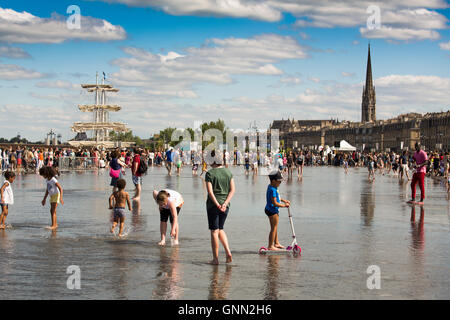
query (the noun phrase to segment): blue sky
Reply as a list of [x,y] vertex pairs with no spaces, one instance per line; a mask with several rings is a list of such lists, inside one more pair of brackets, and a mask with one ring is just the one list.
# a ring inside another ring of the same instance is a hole
[[[290,117],[297,119],[335,118],[360,121],[362,85],[365,78],[368,42],[371,44],[373,74],[377,93],[377,118],[384,119],[408,112],[437,112],[450,109],[450,43],[448,2],[439,0],[428,1],[414,0],[404,6],[402,1],[378,2],[382,27],[366,34],[366,21],[371,14],[365,11],[370,2],[351,0],[347,2],[306,1],[290,3],[286,0],[266,0],[255,3],[249,0],[199,0],[190,6],[174,0],[44,1],[2,0],[0,4],[0,112],[3,124],[0,128],[0,136],[10,138],[19,133],[29,139],[40,140],[52,128],[69,140],[75,135],[69,128],[74,121],[90,121],[90,115],[78,111],[77,104],[93,103],[93,97],[80,89],[80,83],[95,81],[95,71],[106,72],[107,80],[122,91],[110,97],[110,102],[120,104],[123,110],[110,116],[115,121],[124,121],[134,133],[146,138],[167,126],[184,127],[193,126],[196,120],[210,121],[221,117],[230,128],[246,128],[255,120],[260,127],[267,127],[272,120]],[[83,17],[81,29],[75,33],[65,27],[68,5],[79,5]]]

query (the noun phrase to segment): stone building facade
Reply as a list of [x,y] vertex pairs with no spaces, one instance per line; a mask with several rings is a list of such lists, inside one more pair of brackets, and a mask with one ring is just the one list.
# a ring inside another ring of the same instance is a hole
[[369,46],[366,76],[366,83],[363,89],[363,94],[361,110],[361,122],[338,121],[333,119],[329,120],[275,120],[268,131],[278,129],[281,145],[285,148],[295,149],[302,148],[314,149],[320,146],[332,146],[344,140],[361,150],[370,151],[390,151],[413,150],[416,142],[420,142],[426,150],[450,150],[450,111],[445,112],[424,114],[414,113],[403,114],[387,120],[376,120],[375,91],[373,84],[370,50]]
[[270,129],[278,129],[280,138],[284,147],[293,149],[302,148],[314,149],[318,147],[327,145],[332,146],[342,140],[346,141],[360,150],[373,151],[388,151],[413,150],[416,142],[420,142],[424,146],[426,150],[443,150],[450,151],[450,111],[438,113],[428,113],[424,115],[416,113],[404,114],[392,119],[384,120],[378,120],[372,123],[348,122],[342,122],[319,128],[317,127],[297,129],[288,126],[290,122],[292,125],[293,120],[285,120],[285,125],[274,127]]

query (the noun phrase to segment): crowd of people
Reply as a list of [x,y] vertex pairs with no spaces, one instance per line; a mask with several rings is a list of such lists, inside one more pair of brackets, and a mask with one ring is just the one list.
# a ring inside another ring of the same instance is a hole
[[[258,167],[270,167],[276,164],[283,173],[291,177],[295,171],[301,178],[304,166],[341,166],[348,172],[348,167],[366,167],[374,173],[397,175],[401,179],[411,180],[410,171],[414,162],[413,153],[406,150],[398,153],[394,152],[363,152],[359,151],[347,152],[327,152],[323,149],[319,150],[291,150],[271,153],[251,151],[243,152],[239,150],[232,152],[226,150],[218,152],[225,166],[243,166],[245,173],[258,173]],[[113,157],[114,152],[118,152],[124,167],[128,166],[132,161],[135,149],[125,149],[107,150],[95,148],[85,149],[50,147],[43,148],[35,147],[11,147],[0,149],[0,157],[1,171],[13,171],[17,173],[38,173],[40,168],[47,166],[64,169],[107,168]],[[148,166],[163,166],[167,168],[169,175],[181,173],[181,169],[190,166],[194,176],[201,166],[203,174],[208,161],[204,159],[207,152],[189,151],[171,148],[167,150],[153,150],[142,148],[140,151]],[[426,167],[426,176],[439,177],[448,177],[450,157],[448,152],[438,151],[429,152],[429,162]],[[68,161],[62,162],[63,159]]]
[[[226,262],[232,262],[232,257],[226,234],[223,229],[225,221],[228,215],[230,202],[235,192],[234,179],[228,166],[242,166],[245,174],[258,174],[258,167],[268,167],[270,172],[265,212],[269,219],[270,227],[268,250],[285,250],[277,239],[278,207],[289,207],[290,201],[280,197],[278,187],[285,178],[290,179],[297,170],[298,180],[302,180],[304,166],[333,166],[342,167],[347,175],[350,167],[367,167],[369,181],[374,182],[376,173],[386,175],[392,174],[411,182],[411,203],[423,204],[425,196],[424,183],[425,175],[441,178],[450,186],[450,158],[447,152],[431,152],[429,157],[417,142],[414,152],[403,151],[399,153],[391,152],[328,152],[324,150],[289,150],[285,152],[265,153],[254,151],[242,152],[238,150],[230,153],[226,150],[195,152],[172,149],[153,151],[141,148],[106,150],[95,148],[89,149],[55,148],[7,148],[0,151],[1,168],[4,173],[5,180],[0,189],[0,203],[2,211],[0,218],[0,229],[4,229],[9,206],[14,203],[12,188],[16,174],[37,172],[47,181],[47,188],[42,203],[44,207],[48,196],[50,200],[51,230],[58,228],[56,214],[57,204],[63,204],[63,189],[56,177],[65,169],[78,169],[70,166],[77,163],[83,168],[86,163],[95,168],[107,168],[111,177],[112,192],[109,198],[110,209],[113,210],[113,223],[111,233],[119,226],[119,237],[124,236],[125,208],[131,209],[131,200],[140,201],[143,179],[147,172],[149,166],[164,166],[170,176],[173,170],[179,176],[183,167],[191,167],[192,175],[196,176],[201,165],[201,177],[204,173],[208,196],[206,204],[208,223],[211,232],[212,264],[218,264],[219,243],[222,243],[226,253]],[[183,196],[174,189],[153,190],[153,197],[160,210],[160,226],[161,240],[157,243],[163,247],[166,243],[167,222],[171,223],[170,233],[172,244],[179,245],[179,229],[178,216],[184,203]],[[131,180],[135,187],[135,193],[132,199],[125,190],[126,185],[125,174],[127,168],[131,170]],[[421,191],[420,202],[415,200],[417,183]]]

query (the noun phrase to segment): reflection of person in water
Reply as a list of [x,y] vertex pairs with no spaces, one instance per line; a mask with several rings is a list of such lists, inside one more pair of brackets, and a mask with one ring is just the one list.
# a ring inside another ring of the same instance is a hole
[[146,220],[144,216],[141,215],[141,202],[139,201],[134,201],[132,205],[132,209],[131,222],[132,231],[134,232],[145,229],[146,224]]
[[268,265],[267,268],[267,273],[266,282],[264,290],[264,300],[279,300],[278,284],[279,286],[279,260],[281,257],[281,255],[268,255],[267,258]]
[[0,229],[0,247],[1,251],[2,259],[0,263],[0,267],[3,275],[8,275],[10,272],[14,272],[14,268],[10,268],[14,265],[10,262],[12,261],[9,257],[13,255],[15,253],[14,246],[14,242],[9,239],[8,238],[8,232],[5,231],[5,229]]
[[219,265],[215,265],[212,272],[209,290],[209,294],[208,299],[211,300],[224,300],[228,298],[229,283],[231,276],[232,266],[226,265],[225,273],[223,275],[221,279],[220,278],[219,269]]
[[[122,245],[114,245],[111,249],[112,265],[112,269],[110,277],[112,283],[114,283],[113,287],[116,295],[113,299],[120,300],[127,299],[129,295],[129,290],[128,292],[129,284],[129,276],[128,278],[129,270],[129,263],[128,254],[130,253],[126,247]],[[120,243],[119,241],[115,243]]]
[[421,252],[424,248],[425,243],[424,234],[424,207],[420,205],[420,218],[418,223],[416,225],[415,218],[415,206],[412,206],[411,211],[411,216],[412,238],[412,247],[417,250],[421,250]]
[[360,209],[361,221],[364,226],[371,226],[374,216],[376,201],[375,203],[375,199],[374,184],[364,181],[363,189],[360,194]]
[[422,296],[425,292],[426,288],[430,286],[430,280],[425,270],[425,256],[424,252],[425,247],[424,228],[424,208],[422,205],[420,208],[420,217],[418,222],[416,222],[415,212],[416,208],[415,206],[412,206],[411,211],[411,217],[410,221],[411,225],[411,239],[410,252],[412,271],[415,279],[413,288],[414,296],[418,297]]
[[179,247],[175,246],[170,248],[171,252],[170,257],[165,253],[167,252],[165,247],[161,247],[160,256],[160,270],[157,274],[158,279],[156,287],[153,293],[153,297],[156,299],[170,300],[175,299],[180,299],[183,291],[180,285],[181,279],[181,275],[180,275],[178,258],[179,252]]

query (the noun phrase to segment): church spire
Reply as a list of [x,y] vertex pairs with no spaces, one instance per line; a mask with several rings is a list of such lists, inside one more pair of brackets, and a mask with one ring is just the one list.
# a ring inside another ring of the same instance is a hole
[[370,44],[369,42],[368,49],[367,67],[366,74],[366,80],[365,85],[363,89],[362,106],[362,115],[361,122],[372,122],[376,121],[376,112],[375,106],[376,102],[375,93],[375,89],[373,85],[372,72],[371,61],[370,48]]
[[366,90],[370,90],[373,86],[372,75],[371,58],[370,51],[370,44],[369,42],[368,49],[368,57],[367,62],[366,81],[366,87],[365,85]]

